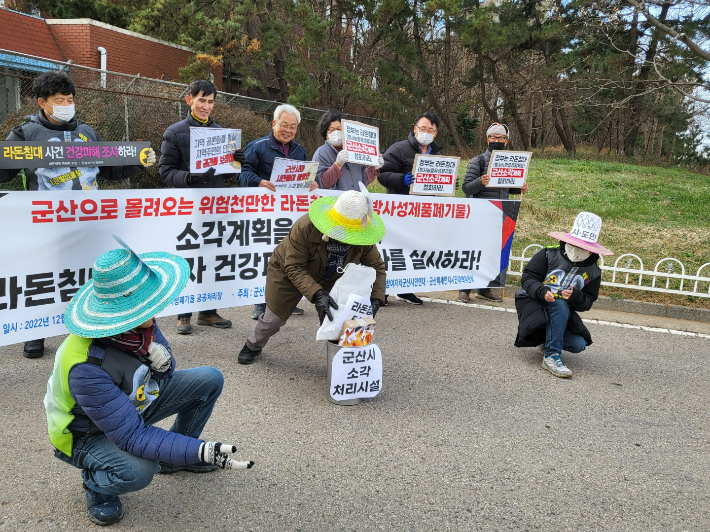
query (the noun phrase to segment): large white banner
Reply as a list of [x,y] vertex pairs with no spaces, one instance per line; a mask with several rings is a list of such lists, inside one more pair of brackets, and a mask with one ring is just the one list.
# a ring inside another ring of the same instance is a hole
[[[5,230],[0,233],[0,346],[67,333],[63,323],[64,309],[78,288],[89,279],[95,257],[118,246],[111,234],[117,234],[138,253],[161,250],[180,254],[189,262],[193,272],[185,290],[161,315],[167,315],[252,304],[263,301],[267,264],[275,246],[285,238],[295,220],[307,214],[309,204],[327,191],[275,193],[259,188],[236,189],[185,189],[0,193],[0,220]],[[387,232],[379,247],[387,268],[387,293],[425,292],[502,285],[520,202],[373,194],[375,210],[383,217]]]

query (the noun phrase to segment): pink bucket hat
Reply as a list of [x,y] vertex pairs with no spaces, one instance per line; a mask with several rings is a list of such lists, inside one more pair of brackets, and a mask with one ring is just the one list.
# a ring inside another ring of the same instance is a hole
[[595,214],[590,212],[582,212],[577,215],[572,229],[569,233],[557,232],[549,232],[548,235],[556,239],[599,255],[613,255],[613,252],[597,243],[602,224],[602,218]]

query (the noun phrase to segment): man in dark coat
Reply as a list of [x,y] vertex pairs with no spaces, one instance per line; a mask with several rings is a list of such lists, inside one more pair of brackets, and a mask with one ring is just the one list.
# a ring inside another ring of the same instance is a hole
[[[434,140],[438,133],[439,118],[430,111],[426,111],[417,118],[412,132],[410,132],[407,139],[397,142],[388,148],[384,155],[384,164],[381,168],[378,177],[379,182],[386,188],[389,194],[401,194],[408,195],[413,177],[412,172],[415,158],[417,154],[435,155],[441,155],[441,148]],[[397,294],[398,298],[411,304],[422,305],[422,300],[412,293]]]
[[[100,138],[91,126],[76,119],[74,100],[76,89],[74,84],[65,72],[47,72],[34,79],[33,91],[40,109],[37,113],[26,117],[23,123],[12,129],[6,141],[17,142],[53,141],[64,142],[101,142]],[[112,167],[61,167],[10,169],[0,169],[0,184],[11,180],[21,173],[25,190],[37,191],[92,190],[98,189],[98,178],[109,180],[121,180],[126,179],[143,171],[144,167],[139,165]],[[44,339],[30,340],[24,344],[23,355],[28,358],[38,358],[44,355]],[[150,148],[144,166],[152,166],[156,160],[155,152]]]
[[[225,178],[235,178],[237,174],[225,174],[215,175],[215,169],[211,168],[203,173],[190,173],[190,128],[200,127],[221,128],[210,116],[215,104],[216,89],[212,83],[206,80],[195,80],[189,86],[185,100],[191,108],[185,119],[170,126],[164,133],[159,164],[160,175],[168,186],[179,188],[226,188]],[[216,309],[198,312],[197,325],[206,325],[218,328],[230,328],[233,322],[219,316]],[[178,314],[177,330],[178,334],[191,334],[190,320],[193,313]],[[236,150],[233,155],[235,161],[242,165],[244,164],[244,151]]]
[[[487,140],[488,146],[485,152],[471,159],[468,164],[462,188],[467,198],[502,199],[508,199],[510,194],[525,194],[529,188],[526,182],[522,188],[488,187],[490,176],[487,171],[491,156],[492,150],[504,150],[509,142],[509,131],[505,124],[494,123],[487,129]],[[491,288],[482,288],[477,290],[477,297],[495,302],[502,302],[502,298],[492,293]],[[465,289],[459,291],[459,301],[469,303],[471,289]]]
[[612,252],[598,244],[597,240],[601,226],[601,218],[592,213],[582,212],[577,217],[571,233],[552,232],[548,235],[561,241],[560,246],[545,248],[536,253],[524,269],[521,281],[522,289],[516,293],[515,300],[519,323],[515,347],[537,347],[543,356],[542,367],[558,377],[571,377],[572,373],[561,360],[561,350],[579,353],[592,343],[591,335],[577,312],[588,311],[597,299],[601,282],[601,271],[597,264],[600,255],[611,255]]
[[352,262],[376,269],[376,279],[372,287],[371,302],[374,316],[385,298],[385,266],[376,245],[384,235],[384,225],[380,217],[372,211],[370,200],[364,193],[353,191],[347,191],[338,197],[328,196],[317,199],[309,209],[309,213],[296,221],[287,237],[279,243],[269,261],[265,291],[266,311],[259,317],[255,330],[248,338],[238,357],[239,364],[252,364],[268,341],[286,322],[298,302],[304,297],[315,305],[321,324],[326,316],[333,320],[331,307],[337,309],[337,303],[328,295],[336,280],[342,276],[343,269]]

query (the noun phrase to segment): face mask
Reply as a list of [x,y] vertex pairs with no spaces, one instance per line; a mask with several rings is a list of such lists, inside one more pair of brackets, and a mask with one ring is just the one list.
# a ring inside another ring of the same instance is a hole
[[75,115],[75,105],[73,104],[62,106],[53,106],[54,113],[50,115],[52,119],[61,124],[64,124],[70,121]]
[[334,146],[341,146],[342,144],[343,138],[342,131],[338,130],[335,130],[328,134],[328,141]]
[[421,145],[428,145],[432,143],[434,139],[434,135],[429,133],[419,132],[418,132],[416,136],[417,142]]
[[501,150],[505,149],[505,142],[490,142],[489,141],[488,146],[491,151],[496,150]]
[[568,243],[565,243],[565,252],[569,260],[574,263],[581,262],[587,259],[591,254],[591,252],[572,245]]

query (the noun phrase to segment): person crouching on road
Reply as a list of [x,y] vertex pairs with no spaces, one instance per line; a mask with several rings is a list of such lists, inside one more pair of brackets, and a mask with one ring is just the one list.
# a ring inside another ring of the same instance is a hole
[[[175,371],[175,358],[153,317],[166,308],[183,289],[190,275],[188,262],[170,253],[154,252],[137,255],[121,242],[124,248],[110,251],[96,258],[93,269],[93,279],[80,288],[65,312],[65,322],[70,334],[59,347],[44,399],[50,440],[59,459],[81,469],[89,520],[98,525],[112,525],[124,518],[120,495],[145,488],[157,473],[172,473],[177,471],[206,472],[219,468],[236,470],[250,468],[254,462],[236,462],[228,456],[237,450],[234,446],[198,439],[223,388],[223,376],[216,368],[204,367]],[[154,423],[176,414],[176,418],[169,431],[156,427]]]
[[515,294],[515,301],[519,324],[515,347],[528,347],[537,346],[543,356],[542,367],[558,377],[571,377],[572,373],[561,360],[562,350],[577,354],[592,343],[591,335],[578,313],[589,310],[598,297],[601,280],[601,271],[597,263],[600,255],[614,255],[611,251],[597,243],[603,220],[597,215],[589,212],[580,212],[570,233],[553,232],[547,234],[560,241],[560,246],[544,248],[534,255],[522,273],[522,289]]
[[329,294],[335,282],[342,274],[344,267],[351,263],[361,264],[376,269],[376,276],[371,297],[373,317],[383,303],[385,292],[385,265],[375,244],[383,238],[385,231],[384,223],[372,209],[372,200],[365,192],[347,191],[338,197],[331,196],[319,198],[311,204],[308,214],[296,221],[287,237],[279,243],[269,261],[265,292],[266,306],[264,314],[260,316],[254,331],[248,338],[238,357],[239,364],[252,364],[268,341],[285,324],[293,309],[303,296],[314,304],[321,324],[326,315],[332,320],[331,307],[337,309],[337,305]]

